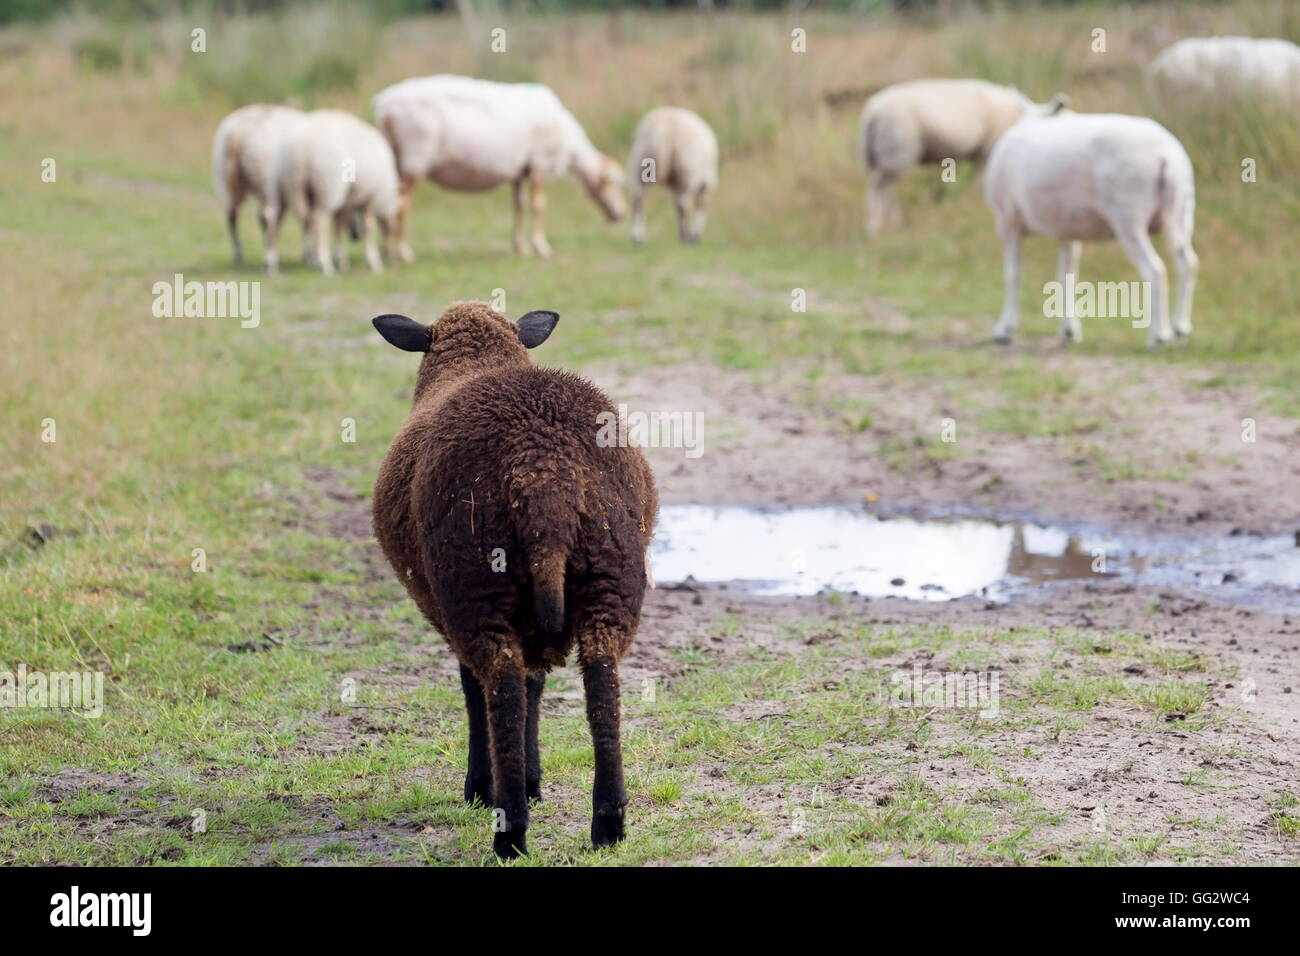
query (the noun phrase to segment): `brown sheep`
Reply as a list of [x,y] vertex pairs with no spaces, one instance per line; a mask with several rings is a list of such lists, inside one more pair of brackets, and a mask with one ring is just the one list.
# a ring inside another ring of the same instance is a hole
[[535,367],[527,350],[544,342],[560,319],[555,312],[533,311],[513,323],[484,303],[470,302],[451,305],[431,327],[397,314],[373,319],[379,334],[396,347],[425,354],[416,378],[412,412],[390,447],[380,469],[374,496],[374,530],[394,570],[429,622],[444,635],[459,660],[469,724],[469,754],[464,797],[495,807],[494,850],[505,859],[525,853],[529,799],[540,799],[539,704],[546,674],[577,645],[595,754],[591,840],[598,847],[623,839],[626,801],[621,756],[618,662],[634,639],[648,577],[646,555],[659,505],[652,473],[639,449],[598,444],[598,415],[614,412],[607,395],[574,373]]

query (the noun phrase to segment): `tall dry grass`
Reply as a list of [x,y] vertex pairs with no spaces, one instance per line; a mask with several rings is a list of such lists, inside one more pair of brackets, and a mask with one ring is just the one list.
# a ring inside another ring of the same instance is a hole
[[[1202,175],[1229,176],[1244,155],[1280,168],[1300,169],[1300,136],[1293,116],[1258,103],[1161,105],[1147,92],[1141,69],[1162,47],[1182,36],[1232,32],[1300,38],[1300,5],[1281,0],[1037,8],[1018,4],[959,7],[952,14],[915,20],[876,10],[870,15],[806,15],[799,24],[808,31],[808,53],[791,52],[790,20],[778,15],[619,12],[556,17],[483,6],[471,25],[449,15],[386,21],[354,3],[305,4],[277,12],[229,14],[218,4],[145,22],[107,21],[84,6],[58,17],[46,31],[85,71],[161,73],[181,104],[224,109],[252,101],[286,101],[308,106],[334,102],[368,113],[368,97],[385,83],[420,72],[465,72],[504,80],[546,82],[556,87],[598,143],[625,144],[643,110],[669,101],[694,107],[712,121],[727,160],[756,159],[801,182],[811,167],[839,176],[852,163],[853,120],[867,93],[891,82],[923,75],[974,76],[1016,85],[1036,100],[1065,89],[1079,110],[1147,113],[1183,135]],[[198,25],[207,31],[207,53],[192,53],[190,31]],[[506,53],[490,52],[490,30],[505,29]],[[844,199],[837,191],[799,189],[801,205],[815,191],[833,203]],[[1106,30],[1106,53],[1092,51],[1093,29]]]

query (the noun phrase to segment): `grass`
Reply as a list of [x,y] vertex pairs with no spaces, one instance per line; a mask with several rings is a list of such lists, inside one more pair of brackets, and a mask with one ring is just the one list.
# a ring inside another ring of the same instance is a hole
[[[392,674],[415,670],[419,654],[392,634],[392,623],[352,620],[347,629],[351,650],[331,645],[325,668],[304,640],[258,656],[216,655],[205,668],[213,688],[234,671],[245,678],[201,702],[124,680],[109,694],[109,718],[97,723],[66,714],[8,725],[0,800],[0,856],[14,863],[267,863],[400,861],[471,864],[487,863],[489,813],[460,802],[464,744],[456,689],[450,680],[392,683]],[[549,703],[542,723],[546,802],[535,811],[533,863],[770,862],[869,863],[899,858],[935,862],[1029,862],[1066,820],[1043,806],[1018,767],[1060,746],[1061,733],[1026,750],[959,711],[891,707],[885,669],[852,669],[866,646],[960,652],[973,643],[1022,653],[1037,644],[1074,658],[1082,635],[968,633],[943,629],[914,629],[905,634],[863,623],[798,654],[751,648],[728,664],[692,664],[650,701],[628,694],[626,748],[635,838],[613,852],[585,852],[582,814],[592,761],[581,704],[566,698]],[[997,728],[1043,728],[1078,701],[1044,700],[1035,685],[1007,687]],[[923,772],[936,758],[970,765],[986,783],[969,800],[961,787],[938,786]],[[310,661],[323,671],[357,675],[357,706],[338,704],[329,672],[311,678],[295,672]],[[32,757],[46,768],[84,767],[85,783],[75,794],[33,769]],[[1139,640],[1125,640],[1104,663],[1116,672],[1138,660],[1156,664]],[[1105,693],[1141,700],[1148,682],[1114,678]],[[865,803],[845,788],[865,783],[881,791]],[[742,719],[758,701],[779,719]],[[721,769],[721,785],[701,786],[711,767]],[[792,626],[796,644],[819,621]],[[340,722],[356,735],[334,747]],[[555,676],[550,691],[565,691],[566,676]],[[272,675],[281,692],[268,692],[261,680]],[[195,829],[194,811],[203,812],[205,828]]]
[[[20,863],[487,862],[488,817],[458,800],[463,754],[460,702],[397,584],[366,575],[360,547],[331,524],[330,498],[364,492],[405,408],[413,366],[373,337],[368,317],[393,310],[430,318],[448,301],[506,291],[509,312],[553,306],[566,318],[543,360],[575,368],[689,360],[758,372],[790,363],[898,383],[943,381],[982,428],[1026,435],[1090,435],[1096,417],[1069,402],[1083,385],[1042,368],[1035,355],[978,348],[998,307],[997,255],[986,210],[968,176],[939,196],[920,171],[904,187],[910,228],[870,247],[859,238],[861,175],[851,154],[858,92],[916,72],[987,71],[1043,98],[1062,85],[1082,108],[1139,109],[1133,81],[1154,23],[1212,31],[1240,16],[1262,32],[1296,33],[1284,4],[1259,2],[1236,9],[1173,4],[1112,12],[1038,11],[921,27],[890,19],[810,18],[811,53],[790,55],[781,18],[719,17],[524,18],[511,23],[513,58],[473,57],[449,17],[385,24],[320,11],[282,58],[287,21],[254,15],[212,20],[205,54],[191,53],[174,21],[129,26],[78,19],[4,31],[6,108],[0,127],[0,295],[7,304],[0,361],[0,663],[44,670],[102,670],[108,681],[106,718],[7,711],[0,723],[0,859]],[[1098,709],[1132,708],[1160,734],[1170,713],[1188,733],[1208,723],[1196,661],[1153,658],[1129,641],[1111,659],[1063,676],[1047,656],[1005,705],[1036,742],[995,747],[962,715],[901,713],[878,700],[887,661],[910,648],[947,648],[960,666],[996,659],[1009,636],[861,627],[832,648],[816,645],[789,658],[755,650],[714,669],[684,656],[685,677],[650,704],[630,693],[628,751],[634,839],[614,853],[586,853],[582,814],[592,757],[582,715],[559,704],[543,725],[549,801],[538,813],[532,863],[1134,861],[1161,850],[1120,843],[1082,852],[1049,849],[1056,820],[1011,769]],[[604,147],[620,153],[642,108],[665,101],[693,103],[716,125],[724,148],[723,185],[705,244],[685,250],[673,241],[667,201],[651,199],[651,242],[639,250],[599,221],[572,185],[551,190],[552,263],[509,255],[505,198],[418,190],[412,239],[421,261],[375,277],[357,270],[331,283],[291,263],[275,281],[231,266],[207,164],[211,132],[230,106],[254,96],[367,111],[371,92],[432,65],[552,83]],[[1202,274],[1197,333],[1188,349],[1149,356],[1128,323],[1091,322],[1079,358],[1203,368],[1206,384],[1253,379],[1276,409],[1297,416],[1294,273],[1284,236],[1294,234],[1297,184],[1276,172],[1300,163],[1300,148],[1254,118],[1171,116],[1197,160]],[[151,286],[180,272],[188,279],[262,281],[262,324],[253,330],[226,319],[155,319]],[[977,800],[927,779],[916,743],[940,739],[950,760],[968,761],[988,776]],[[959,452],[934,432],[883,448],[890,465],[910,471]],[[1097,72],[1082,38],[1095,15],[1110,20],[1115,72]],[[1129,275],[1115,249],[1089,250],[1084,269],[1099,277]],[[884,804],[842,794],[866,770],[889,785]],[[1049,336],[1032,280],[1025,284],[1026,335]],[[1053,250],[1030,245],[1025,274],[1050,279]],[[1248,186],[1233,177],[1239,155],[1258,155],[1263,176]],[[786,712],[778,721],[735,717],[754,700]],[[57,775],[73,767],[88,775],[74,795],[58,790]],[[845,408],[846,428],[870,429],[874,408]],[[1146,660],[1158,679],[1126,678],[1121,663]],[[797,832],[782,792],[808,804]],[[790,311],[794,288],[809,290],[808,312]],[[1278,810],[1277,829],[1294,836],[1294,811]],[[341,440],[343,419],[356,421],[356,442]],[[41,181],[43,159],[56,161],[56,181]],[[1052,654],[1080,656],[1044,635]]]

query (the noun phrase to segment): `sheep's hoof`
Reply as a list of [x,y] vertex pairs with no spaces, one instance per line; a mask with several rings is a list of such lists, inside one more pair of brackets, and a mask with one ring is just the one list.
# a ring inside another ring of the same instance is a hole
[[998,344],[1006,346],[1012,344],[1013,338],[1012,334],[995,332],[993,336],[993,341]]
[[537,803],[542,802],[543,799],[540,780],[527,782],[526,787],[526,794],[527,798],[530,802]]
[[591,832],[591,840],[594,847],[612,846],[625,839],[624,820],[621,807],[618,816],[600,815],[594,815],[592,819]]
[[540,258],[548,259],[552,257],[552,248],[545,242],[540,242],[534,241],[534,249]]
[[476,801],[485,806],[492,806],[492,789],[490,780],[477,780],[467,772],[464,785],[464,798],[467,803],[473,805]]
[[508,860],[516,859],[527,854],[526,837],[526,829],[511,830],[494,833],[494,851],[498,858]]
[[415,259],[414,253],[411,247],[407,244],[403,244],[398,251],[398,258],[405,263],[413,263]]

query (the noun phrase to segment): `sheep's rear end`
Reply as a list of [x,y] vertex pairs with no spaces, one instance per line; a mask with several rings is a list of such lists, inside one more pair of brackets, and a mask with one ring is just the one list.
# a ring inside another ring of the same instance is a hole
[[624,791],[619,734],[618,661],[634,639],[647,580],[645,555],[657,507],[653,478],[636,448],[598,445],[600,414],[613,411],[608,397],[577,375],[534,367],[514,325],[482,305],[455,306],[438,322],[420,374],[414,411],[390,450],[375,491],[375,527],[389,559],[430,621],[443,633],[460,661],[471,737],[464,797],[494,806],[494,846],[504,858],[526,851],[529,799],[540,799],[539,704],[545,673],[577,648],[595,751],[592,840],[598,847],[623,839]]

